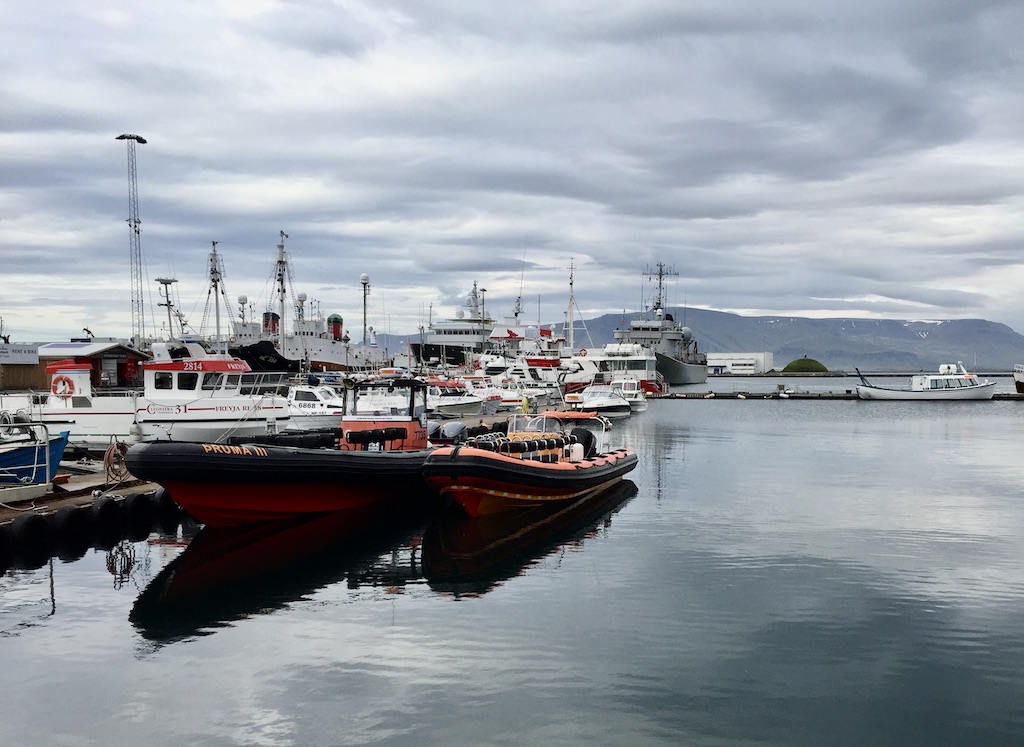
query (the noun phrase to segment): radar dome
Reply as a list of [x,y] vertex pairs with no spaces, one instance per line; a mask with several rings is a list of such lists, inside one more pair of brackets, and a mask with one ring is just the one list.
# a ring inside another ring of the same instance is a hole
[[461,320],[462,319],[463,319],[465,314],[463,310],[459,309],[456,313],[456,317]]
[[364,273],[360,275],[360,280],[361,284],[365,285],[369,283],[369,278],[368,274]]
[[239,295],[237,301],[240,304],[245,304],[249,301],[248,300],[246,295]]
[[688,327],[682,327],[681,330],[682,337],[685,342],[689,342],[693,339],[693,335],[692,330]]
[[303,292],[299,292],[301,293],[297,294],[297,299],[301,302],[305,302],[307,299],[307,295]]

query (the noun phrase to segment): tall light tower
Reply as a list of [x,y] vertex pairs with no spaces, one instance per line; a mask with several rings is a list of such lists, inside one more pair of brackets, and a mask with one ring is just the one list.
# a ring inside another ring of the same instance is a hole
[[368,345],[367,332],[367,299],[370,287],[368,274],[364,273],[360,276],[360,281],[363,287],[363,344],[364,346]]
[[135,143],[144,144],[148,141],[137,134],[122,134],[115,139],[127,141],[129,189],[129,216],[127,220],[130,232],[131,311],[132,319],[132,340],[135,347],[139,348],[144,344],[145,332],[142,275],[142,259],[140,239],[140,224],[138,203]]

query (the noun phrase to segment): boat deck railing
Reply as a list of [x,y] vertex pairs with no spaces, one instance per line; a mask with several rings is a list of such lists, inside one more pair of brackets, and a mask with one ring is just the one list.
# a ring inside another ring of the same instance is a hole
[[14,448],[33,447],[34,455],[33,459],[22,464],[6,466],[0,465],[0,486],[9,485],[21,485],[44,484],[49,482],[52,469],[50,454],[50,438],[48,426],[41,421],[16,421],[0,424],[0,448],[7,446]]

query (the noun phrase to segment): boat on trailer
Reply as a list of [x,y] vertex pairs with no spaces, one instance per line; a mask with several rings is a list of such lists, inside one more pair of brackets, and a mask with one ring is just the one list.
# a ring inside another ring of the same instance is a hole
[[981,379],[967,371],[962,362],[955,364],[941,364],[937,374],[921,374],[912,376],[909,385],[904,387],[886,387],[873,385],[855,368],[862,383],[857,388],[858,398],[866,400],[922,400],[937,401],[990,400],[994,394],[996,382],[985,379]]
[[[423,487],[421,468],[430,451],[426,423],[426,383],[419,379],[401,378],[349,382],[346,386],[346,413],[337,429],[270,434],[257,438],[234,438],[225,443],[184,443],[163,441],[133,445],[126,454],[126,466],[135,477],[156,482],[168,491],[170,498],[202,524],[228,526],[254,521],[275,520],[300,515],[352,509],[396,499]],[[384,396],[389,407],[379,407]]]
[[530,505],[577,501],[619,481],[637,465],[637,455],[626,447],[603,451],[607,420],[594,413],[553,411],[534,415],[515,414],[508,419],[507,430],[482,434],[469,438],[462,444],[440,447],[431,452],[424,462],[422,471],[425,481],[442,495],[452,499],[473,517]]

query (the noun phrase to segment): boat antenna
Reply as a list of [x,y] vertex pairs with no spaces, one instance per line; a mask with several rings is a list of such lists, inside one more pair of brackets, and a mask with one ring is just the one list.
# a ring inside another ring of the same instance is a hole
[[521,274],[519,294],[514,305],[514,318],[518,324],[519,317],[522,312],[522,292],[524,283],[525,269],[525,262],[526,250],[524,247],[523,256],[523,260],[521,270]]
[[574,345],[574,321],[573,310],[575,302],[574,299],[574,282],[573,275],[574,269],[573,262],[573,258],[570,258],[570,264],[569,268],[570,273],[569,282],[569,300],[567,314],[566,316],[568,329],[566,335],[568,344],[570,351],[575,350]]
[[288,268],[285,253],[284,240],[289,237],[282,229],[279,233],[280,241],[277,246],[276,275],[276,282],[278,298],[279,317],[277,333],[280,350],[284,351],[285,303],[287,294]]

